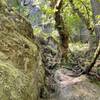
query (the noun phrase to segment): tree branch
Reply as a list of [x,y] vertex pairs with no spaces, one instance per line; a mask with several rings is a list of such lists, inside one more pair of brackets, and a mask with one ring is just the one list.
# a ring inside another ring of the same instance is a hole
[[89,73],[94,66],[94,65],[96,62],[96,61],[100,54],[100,42],[98,46],[98,47],[95,52],[94,56],[90,64],[86,69],[85,73],[88,74],[89,74]]
[[75,5],[73,2],[73,0],[69,0],[71,6],[73,11],[78,14],[78,15],[82,21],[83,23],[84,21],[84,23],[87,27],[89,30],[90,26],[90,22],[89,21],[83,14]]

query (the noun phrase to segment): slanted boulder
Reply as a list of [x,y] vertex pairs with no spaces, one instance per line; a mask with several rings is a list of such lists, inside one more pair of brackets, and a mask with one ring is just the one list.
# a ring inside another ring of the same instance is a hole
[[41,61],[41,57],[40,52],[38,47],[33,40],[33,31],[31,27],[31,24],[23,17],[16,12],[11,9],[8,9],[7,7],[6,0],[0,0],[0,100],[38,100],[40,89],[42,86],[43,88],[44,80],[44,69]]
[[79,77],[71,77],[74,76],[73,72],[62,68],[63,69],[58,69],[55,74],[55,79],[57,86],[56,91],[57,91],[56,95],[54,99],[50,99],[53,100],[100,100],[100,86],[95,83],[94,83],[88,79],[85,75],[83,75]]

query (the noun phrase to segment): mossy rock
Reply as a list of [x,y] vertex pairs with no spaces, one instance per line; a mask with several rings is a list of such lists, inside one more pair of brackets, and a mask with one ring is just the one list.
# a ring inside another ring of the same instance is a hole
[[40,52],[38,47],[35,43],[33,39],[33,31],[30,23],[23,17],[19,14],[15,12],[8,9],[6,4],[6,0],[0,0],[0,100],[38,100],[39,92],[39,91],[42,85],[43,87],[44,81],[44,69],[42,65]]

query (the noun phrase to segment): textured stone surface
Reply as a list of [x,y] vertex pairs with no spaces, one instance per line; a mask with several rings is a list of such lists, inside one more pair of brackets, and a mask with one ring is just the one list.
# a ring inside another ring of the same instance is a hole
[[55,75],[55,79],[57,83],[57,88],[56,92],[57,90],[56,98],[55,96],[54,100],[100,100],[100,86],[96,85],[98,84],[93,83],[85,76],[84,75],[79,77],[71,77],[70,75],[74,74],[72,72],[65,69],[60,69],[56,71]]
[[39,91],[41,86],[43,86],[44,78],[44,70],[42,65],[41,58],[38,47],[37,46],[33,41],[32,38],[33,38],[32,33],[32,29],[30,24],[27,20],[11,10],[10,13],[6,7],[6,0],[0,0],[0,100],[38,100]]

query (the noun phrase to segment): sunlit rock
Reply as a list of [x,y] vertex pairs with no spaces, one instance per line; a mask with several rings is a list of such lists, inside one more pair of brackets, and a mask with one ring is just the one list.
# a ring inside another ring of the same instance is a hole
[[64,69],[60,69],[56,71],[55,76],[55,80],[57,84],[56,90],[56,92],[57,90],[56,95],[54,100],[100,100],[100,87],[97,85],[93,83],[91,83],[91,81],[85,76],[84,75],[79,77],[71,77],[74,75],[71,71]]
[[[6,6],[6,2],[4,2],[4,3],[0,0],[0,100],[38,100],[41,87],[43,87],[44,83],[44,69],[42,65],[40,51],[39,53],[39,49],[37,46],[34,42],[33,37],[33,31],[30,23],[23,17],[19,15],[19,14],[12,11],[9,11]],[[3,0],[3,1],[7,1],[5,0]]]

